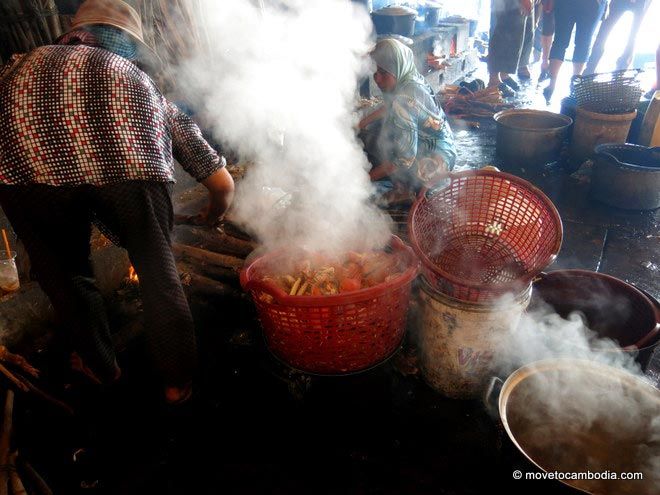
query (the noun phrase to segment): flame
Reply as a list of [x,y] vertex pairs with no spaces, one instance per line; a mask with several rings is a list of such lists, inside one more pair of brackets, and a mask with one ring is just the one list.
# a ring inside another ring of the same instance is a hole
[[132,264],[129,268],[128,277],[128,278],[131,283],[139,283],[139,279],[137,274]]

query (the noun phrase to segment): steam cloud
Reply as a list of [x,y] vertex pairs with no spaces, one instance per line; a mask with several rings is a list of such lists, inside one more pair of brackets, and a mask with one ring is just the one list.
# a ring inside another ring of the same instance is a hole
[[303,246],[312,250],[340,251],[381,247],[388,241],[390,226],[388,218],[368,201],[372,191],[367,172],[369,165],[355,135],[353,109],[359,77],[367,73],[368,61],[365,56],[372,44],[371,23],[365,9],[345,0],[284,0],[266,3],[265,8],[247,0],[231,0],[220,2],[205,0],[206,27],[211,37],[211,53],[189,61],[179,70],[181,87],[187,88],[187,96],[197,109],[203,109],[203,118],[217,139],[255,162],[237,188],[233,214],[235,219],[258,237],[268,250],[283,245]]
[[[511,421],[535,426],[533,430],[527,431],[521,426],[516,432],[537,459],[554,459],[556,465],[567,471],[582,471],[588,468],[618,472],[643,471],[646,483],[643,487],[637,482],[593,482],[589,488],[599,493],[620,493],[651,494],[660,489],[660,402],[657,398],[634,392],[612,376],[612,380],[605,386],[602,380],[595,380],[593,375],[578,368],[569,374],[549,374],[531,381],[518,401],[517,414],[526,418]],[[520,366],[550,358],[573,358],[595,361],[644,379],[642,370],[631,354],[621,352],[619,344],[611,339],[604,338],[589,327],[584,315],[576,311],[563,318],[549,305],[542,303],[524,314],[516,331],[505,336],[498,351],[495,366],[505,376]],[[623,298],[612,297],[603,303],[613,305],[613,313],[625,314],[631,309]],[[611,445],[609,449],[597,450],[599,435],[604,445]],[[619,455],[612,457],[611,449],[615,444]],[[593,297],[603,297],[594,292]]]

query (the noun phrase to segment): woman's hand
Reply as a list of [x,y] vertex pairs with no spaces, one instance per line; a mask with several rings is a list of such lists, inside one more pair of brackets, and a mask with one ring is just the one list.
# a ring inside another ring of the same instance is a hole
[[361,120],[358,125],[358,129],[361,130],[365,128],[374,122],[381,119],[385,117],[386,110],[384,106],[382,106],[376,110],[365,117]]
[[376,181],[382,179],[391,175],[397,168],[395,164],[391,162],[384,162],[379,165],[373,168],[369,173],[371,181]]
[[222,219],[227,211],[232,202],[235,188],[233,179],[226,169],[222,168],[202,181],[202,184],[209,190],[209,201],[205,208],[196,216],[197,222],[213,226],[217,225]]

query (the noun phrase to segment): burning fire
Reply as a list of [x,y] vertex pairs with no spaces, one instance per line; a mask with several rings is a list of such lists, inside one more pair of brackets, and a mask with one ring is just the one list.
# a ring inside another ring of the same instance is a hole
[[131,283],[139,283],[139,279],[137,274],[132,264],[129,268],[128,274],[128,278]]

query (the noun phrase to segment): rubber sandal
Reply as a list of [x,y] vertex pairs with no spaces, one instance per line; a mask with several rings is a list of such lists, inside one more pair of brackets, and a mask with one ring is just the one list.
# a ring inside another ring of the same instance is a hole
[[521,80],[527,81],[531,80],[531,74],[528,69],[526,72],[519,72],[517,73],[517,77]]
[[511,77],[507,77],[507,78],[503,80],[503,84],[507,85],[510,88],[515,91],[517,91],[520,89],[520,85],[512,78]]
[[551,101],[554,91],[554,89],[549,86],[543,89],[543,94],[548,105],[552,102]]
[[516,93],[510,89],[510,87],[503,82],[498,85],[498,88],[504,98],[515,97]]
[[550,75],[549,71],[545,70],[542,70],[539,76],[538,82],[540,83],[546,80],[550,79]]

